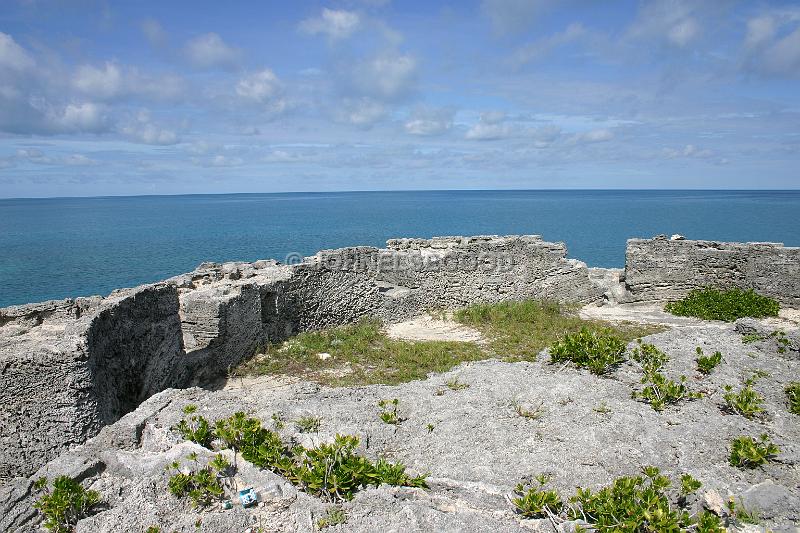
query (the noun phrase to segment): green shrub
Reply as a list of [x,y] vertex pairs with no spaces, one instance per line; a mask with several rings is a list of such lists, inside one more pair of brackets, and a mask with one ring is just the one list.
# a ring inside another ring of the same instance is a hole
[[697,364],[698,371],[706,375],[711,374],[716,366],[719,365],[722,360],[722,355],[720,351],[716,351],[713,355],[708,356],[704,355],[702,348],[698,346],[696,352],[698,356],[695,360]]
[[785,391],[787,398],[788,408],[791,413],[800,415],[800,382],[792,382],[786,386]]
[[299,418],[295,423],[298,430],[302,433],[315,433],[319,431],[321,424],[321,418],[312,416],[305,416]]
[[[382,484],[427,488],[425,476],[413,477],[406,473],[406,467],[400,463],[390,463],[382,459],[375,463],[355,453],[359,443],[358,437],[352,436],[336,435],[333,443],[322,444],[314,448],[299,446],[289,447],[284,444],[277,433],[262,426],[260,420],[249,417],[240,411],[225,419],[217,420],[214,424],[214,437],[225,447],[240,452],[245,460],[259,467],[267,469],[283,476],[302,490],[330,501],[350,500],[355,492],[366,486],[376,486]],[[197,505],[203,506],[221,496],[224,487],[219,479],[224,479],[224,463],[214,460],[206,467],[184,474],[180,471],[170,479],[170,490],[173,494],[190,496]],[[181,465],[175,462],[172,467],[179,470]],[[389,403],[397,407],[394,401]]]
[[751,419],[763,411],[762,406],[764,398],[752,388],[755,380],[749,379],[745,382],[745,386],[737,393],[733,392],[733,387],[727,384],[724,388],[726,392],[723,396],[730,410],[747,418]]
[[748,436],[737,437],[732,441],[729,459],[729,463],[733,466],[741,468],[754,468],[763,464],[770,460],[780,452],[779,448],[773,444],[767,434],[761,434],[758,440]]
[[666,493],[671,484],[669,479],[661,474],[656,467],[646,467],[643,471],[645,476],[622,477],[595,493],[589,489],[578,488],[575,496],[571,498],[568,513],[569,518],[573,520],[582,519],[590,523],[594,529],[603,532],[635,533],[650,531],[679,531],[687,528],[692,524],[688,513],[672,508]]
[[700,397],[700,394],[689,391],[685,384],[686,376],[681,376],[679,382],[666,378],[662,373],[654,372],[647,374],[642,378],[641,383],[646,385],[642,391],[633,393],[632,396],[642,400],[650,404],[653,409],[657,411],[662,411],[666,406],[677,403],[683,400],[695,399]]
[[79,520],[88,516],[102,500],[98,491],[86,490],[79,482],[68,476],[58,476],[53,481],[52,488],[48,488],[48,478],[41,478],[37,480],[34,486],[36,490],[45,492],[35,503],[34,507],[40,511],[44,518],[44,527],[56,533],[68,533],[73,531]]
[[550,347],[551,363],[557,363],[571,361],[579,368],[586,368],[595,374],[604,374],[620,364],[625,360],[624,355],[626,348],[625,342],[609,332],[596,332],[583,327],[578,333],[572,334],[567,333]]
[[555,490],[541,490],[546,480],[540,477],[538,486],[534,486],[518,484],[514,490],[515,497],[511,501],[515,508],[516,512],[527,518],[546,518],[551,514],[555,515],[559,513],[563,505],[561,498]]
[[696,492],[702,485],[702,483],[689,474],[683,474],[680,479],[681,479],[681,487],[680,491],[683,496],[687,496]]
[[772,316],[777,316],[780,308],[778,302],[771,298],[757,294],[752,289],[744,290],[738,288],[723,290],[710,287],[700,289],[694,289],[683,299],[665,304],[665,311],[678,316],[690,316],[708,320],[719,320],[730,322],[743,317],[752,317],[756,318]]
[[[197,415],[192,415],[188,420],[182,419],[173,429],[179,432],[184,439],[197,443],[206,448],[211,449],[211,444],[214,438],[214,433],[208,421],[204,417]],[[184,413],[189,414],[195,412],[191,405],[184,409]]]
[[208,507],[213,503],[222,499],[224,495],[224,488],[221,476],[216,475],[227,469],[230,464],[220,455],[216,456],[208,465],[201,467],[197,458],[197,454],[193,453],[187,458],[194,463],[194,468],[187,473],[181,472],[181,464],[176,461],[169,466],[177,472],[170,477],[168,484],[169,491],[178,498],[190,497],[193,507]]
[[695,526],[695,533],[724,533],[728,530],[724,526],[720,517],[709,511],[703,509],[697,516]]
[[669,356],[652,344],[644,343],[638,338],[637,345],[633,350],[631,354],[631,359],[638,363],[645,374],[648,374],[660,371],[669,360]]
[[759,511],[755,509],[749,511],[740,503],[738,505],[732,496],[727,503],[727,507],[730,515],[737,521],[744,524],[750,524],[757,525],[760,521],[760,516]]

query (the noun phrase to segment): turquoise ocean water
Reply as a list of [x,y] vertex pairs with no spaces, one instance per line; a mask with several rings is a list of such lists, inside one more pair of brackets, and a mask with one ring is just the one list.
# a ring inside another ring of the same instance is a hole
[[567,242],[569,256],[585,261],[591,266],[622,267],[626,238],[679,233],[691,238],[737,241],[772,241],[800,247],[800,191],[572,191],[447,191],[309,193],[78,198],[0,200],[0,306],[76,296],[107,293],[114,289],[154,281],[191,270],[202,261],[251,261],[263,258],[283,259],[290,253],[310,255],[320,249],[364,244],[382,246],[387,238],[490,234],[540,234],[547,240]]

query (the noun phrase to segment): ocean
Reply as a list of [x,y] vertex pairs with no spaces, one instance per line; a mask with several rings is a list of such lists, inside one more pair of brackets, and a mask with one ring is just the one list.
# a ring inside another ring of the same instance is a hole
[[97,294],[105,295],[114,289],[155,281],[191,270],[203,261],[252,261],[264,258],[282,260],[290,254],[310,255],[321,249],[358,245],[382,246],[392,237],[430,237],[439,235],[538,234],[551,241],[565,241],[570,257],[583,260],[590,266],[623,267],[627,238],[679,233],[688,238],[733,241],[772,241],[800,247],[800,191],[679,191],[567,190],[563,191],[446,191],[297,193],[30,199],[0,199],[0,306]]

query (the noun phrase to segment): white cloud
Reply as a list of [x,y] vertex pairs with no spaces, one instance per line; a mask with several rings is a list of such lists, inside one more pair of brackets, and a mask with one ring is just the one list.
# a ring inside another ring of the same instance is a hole
[[465,134],[465,138],[471,140],[496,140],[511,137],[514,133],[514,129],[511,124],[506,123],[506,114],[500,111],[489,111],[481,114],[479,122],[472,126]]
[[340,10],[332,10],[324,7],[319,17],[310,18],[301,22],[300,27],[301,31],[312,35],[321,34],[325,34],[332,40],[338,40],[350,37],[354,32],[358,30],[361,24],[361,19],[358,13],[352,11]]
[[0,68],[5,68],[17,71],[23,71],[32,68],[35,64],[33,59],[23,48],[18,45],[10,35],[0,32]]
[[426,136],[438,135],[446,132],[452,127],[454,110],[450,108],[439,109],[423,108],[416,108],[404,125],[406,132],[413,135]]
[[74,154],[67,156],[63,159],[63,163],[69,166],[93,166],[97,164],[97,161],[90,158],[82,154]]
[[244,163],[243,159],[239,157],[235,157],[218,154],[212,158],[209,162],[209,166],[216,167],[226,167],[239,166]]
[[760,15],[749,20],[747,24],[747,32],[744,43],[745,60],[744,65],[751,71],[769,76],[785,77],[790,78],[800,77],[800,10],[783,10]]
[[138,113],[135,119],[124,125],[119,129],[120,133],[124,135],[134,142],[153,145],[172,145],[180,142],[180,138],[177,132],[172,129],[162,127],[154,123],[151,118],[149,111],[145,110]]
[[689,144],[681,148],[676,149],[672,148],[664,148],[662,152],[664,156],[670,159],[683,158],[696,158],[703,159],[713,157],[714,153],[708,149],[701,149],[691,144]]
[[372,99],[364,97],[355,99],[346,98],[341,101],[339,106],[334,111],[334,119],[340,122],[364,128],[369,128],[386,116],[387,110],[383,104]]
[[185,89],[185,82],[181,77],[174,75],[166,75],[158,77],[152,77],[141,73],[135,68],[124,68],[113,62],[106,62],[101,68],[90,65],[82,65],[77,69],[72,78],[72,85],[79,92],[94,99],[103,100],[112,100],[120,98],[135,97],[155,101],[166,101],[175,100],[183,96]]
[[702,31],[697,10],[703,7],[701,2],[696,2],[688,0],[655,0],[642,3],[636,18],[628,30],[628,35],[636,39],[646,39],[661,40],[670,45],[680,48],[684,48],[700,37]]
[[394,100],[406,96],[412,91],[416,81],[417,62],[413,56],[386,54],[369,59],[357,64],[352,72],[352,82],[355,88],[363,95],[386,100]]
[[84,93],[98,98],[107,99],[118,96],[123,88],[122,77],[121,71],[117,65],[107,61],[102,69],[89,65],[84,65],[78,68],[73,79],[73,84],[76,89]]
[[214,33],[207,33],[196,37],[187,42],[184,48],[184,54],[189,63],[196,68],[201,69],[211,69],[215,68],[230,69],[238,65],[240,57],[240,50],[227,44],[226,44],[218,34]]
[[51,121],[61,130],[65,132],[91,132],[95,133],[107,130],[109,121],[107,114],[107,108],[103,105],[90,102],[76,104],[69,104],[62,110],[50,115]]
[[282,98],[283,90],[282,84],[277,76],[269,69],[264,69],[260,71],[243,77],[238,81],[235,90],[237,95],[243,100],[265,106],[270,111],[278,113],[285,110],[287,106],[286,100]]
[[596,129],[585,132],[578,135],[576,140],[580,142],[593,143],[611,141],[614,137],[614,133],[610,129],[604,128]]
[[563,32],[559,32],[521,47],[512,55],[511,62],[516,65],[520,65],[541,59],[555,49],[575,41],[586,35],[586,31],[582,24],[578,23],[571,23]]

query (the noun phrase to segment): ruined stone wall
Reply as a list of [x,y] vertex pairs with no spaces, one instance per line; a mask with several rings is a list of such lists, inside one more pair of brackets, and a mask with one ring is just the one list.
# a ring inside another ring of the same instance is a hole
[[662,236],[651,239],[631,239],[627,241],[625,282],[630,301],[670,300],[683,297],[692,289],[705,286],[751,288],[762,294],[772,297],[787,306],[800,307],[800,248],[785,247],[778,243],[728,243],[677,238],[671,239]]

